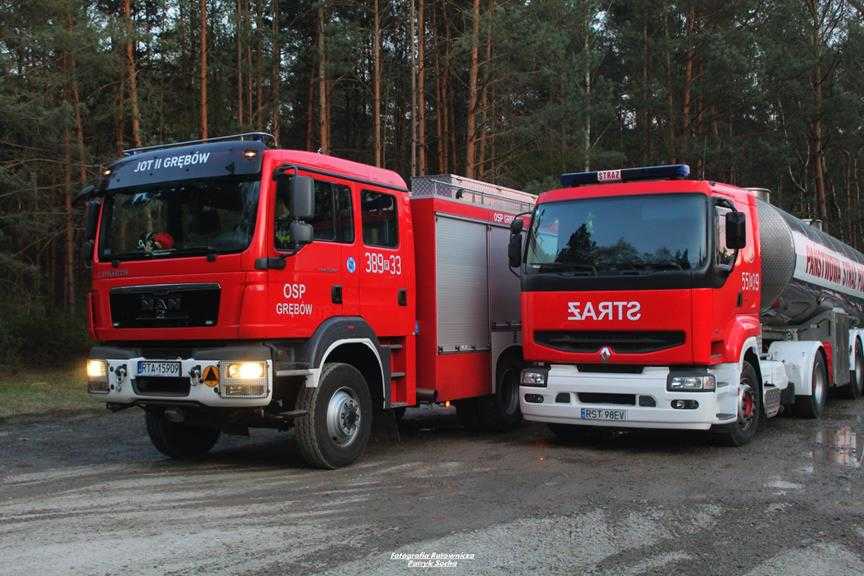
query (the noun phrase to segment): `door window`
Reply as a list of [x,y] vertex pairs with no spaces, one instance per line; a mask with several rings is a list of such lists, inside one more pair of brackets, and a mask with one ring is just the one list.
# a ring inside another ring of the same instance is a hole
[[396,198],[392,195],[368,191],[362,191],[362,216],[363,240],[366,245],[394,248],[398,246],[398,231]]
[[[350,189],[343,185],[315,180],[314,186],[315,216],[309,222],[313,227],[315,240],[345,243],[354,243],[353,212]],[[275,242],[276,248],[285,250],[293,248],[290,232],[290,224],[293,219],[290,213],[290,199],[287,192],[277,193],[275,217]]]

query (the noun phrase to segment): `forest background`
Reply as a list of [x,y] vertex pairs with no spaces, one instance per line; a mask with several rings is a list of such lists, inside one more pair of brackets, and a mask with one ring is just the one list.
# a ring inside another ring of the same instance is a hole
[[772,201],[800,216],[822,219],[828,231],[861,249],[863,243],[861,191],[864,142],[864,0],[692,0],[676,2],[595,0],[0,0],[0,291],[0,368],[55,363],[80,357],[87,345],[84,303],[90,283],[81,248],[83,209],[71,203],[76,193],[126,148],[255,130],[273,133],[281,147],[316,150],[396,170],[407,178],[416,174],[455,173],[535,192],[554,186],[560,172],[686,161],[697,176],[772,189]]

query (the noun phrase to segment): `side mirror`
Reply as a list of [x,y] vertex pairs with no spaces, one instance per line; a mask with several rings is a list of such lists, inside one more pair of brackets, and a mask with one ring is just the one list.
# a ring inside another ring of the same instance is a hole
[[[293,218],[300,220],[310,220],[315,216],[314,191],[314,180],[310,177],[294,175],[287,180],[290,182],[290,211]],[[283,179],[280,177],[280,184]]]
[[86,205],[84,232],[84,240],[89,242],[94,240],[96,235],[96,231],[101,203],[96,201],[88,201]]
[[514,217],[510,224],[510,237],[508,247],[508,259],[510,268],[517,268],[521,266],[522,262],[522,233],[524,225],[522,217],[528,213],[523,213]]
[[84,200],[91,198],[96,191],[96,186],[89,184],[85,186],[78,192],[73,200],[73,204],[77,204]]
[[295,245],[298,247],[302,245],[311,243],[313,241],[314,233],[313,226],[305,222],[296,220],[290,224],[290,229],[291,237]]
[[743,249],[746,245],[746,215],[742,212],[734,211],[726,214],[725,219],[725,240],[727,248],[735,250]]

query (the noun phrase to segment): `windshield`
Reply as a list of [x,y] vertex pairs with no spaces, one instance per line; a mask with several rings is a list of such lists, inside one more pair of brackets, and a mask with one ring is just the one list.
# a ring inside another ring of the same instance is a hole
[[707,197],[697,194],[656,195],[595,198],[540,204],[535,211],[527,247],[526,262],[529,271],[555,271],[588,275],[613,274],[643,274],[658,270],[691,270],[703,266],[707,256]]
[[259,181],[223,178],[167,183],[141,188],[120,189],[109,194],[104,211],[100,258],[104,260],[121,260],[235,252],[242,251],[249,245],[254,229],[258,200]]

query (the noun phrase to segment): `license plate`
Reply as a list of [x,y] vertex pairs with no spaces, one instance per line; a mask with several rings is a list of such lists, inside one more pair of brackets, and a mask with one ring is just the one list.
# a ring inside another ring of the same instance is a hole
[[626,421],[626,410],[620,409],[588,408],[580,408],[580,418],[584,420],[620,421]]
[[155,377],[179,377],[181,369],[181,362],[156,361],[138,361],[138,376]]

